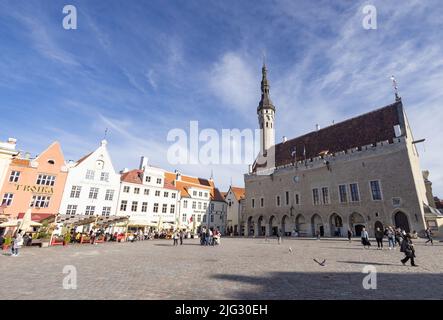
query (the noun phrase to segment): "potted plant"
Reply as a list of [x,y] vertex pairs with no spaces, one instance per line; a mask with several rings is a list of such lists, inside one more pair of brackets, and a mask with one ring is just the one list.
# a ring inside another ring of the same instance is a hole
[[12,242],[12,238],[11,235],[7,235],[4,239],[3,248],[4,251],[7,251],[9,247],[10,247]]
[[69,231],[67,231],[64,236],[64,240],[63,245],[65,246],[71,242],[71,235]]

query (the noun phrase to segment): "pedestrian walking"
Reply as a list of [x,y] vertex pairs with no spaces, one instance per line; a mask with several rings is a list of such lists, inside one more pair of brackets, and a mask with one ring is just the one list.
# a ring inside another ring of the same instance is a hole
[[395,248],[395,233],[392,227],[388,227],[387,231],[387,235],[388,241],[389,250],[391,250]]
[[280,229],[277,233],[278,239],[278,244],[280,245],[282,242],[282,232]]
[[401,245],[402,237],[403,237],[402,234],[401,228],[397,228],[395,231],[395,240],[396,244]]
[[183,245],[184,231],[182,230],[180,230],[179,237],[180,241],[180,245]]
[[212,246],[214,245],[214,241],[213,234],[214,234],[212,229],[209,229],[209,245],[213,245]]
[[428,227],[425,232],[426,232],[426,236],[428,240],[424,243],[427,244],[429,242],[431,242],[431,245],[433,245],[432,231],[431,231],[430,227]]
[[370,249],[371,244],[369,240],[369,236],[368,233],[365,228],[362,228],[361,235],[361,241],[365,249],[367,246],[369,250],[369,247]]
[[352,233],[351,229],[348,229],[347,234],[349,243],[350,242],[352,241]]
[[375,236],[377,243],[377,248],[378,250],[382,250],[383,248],[383,241],[384,233],[378,226],[375,232]]
[[19,250],[23,244],[23,238],[21,234],[21,230],[18,230],[18,231],[14,237],[13,236],[12,249],[11,247],[12,252],[12,256],[18,256],[19,254]]
[[320,240],[320,237],[321,235],[319,230],[316,231],[316,236],[317,240]]
[[411,234],[407,233],[402,242],[400,251],[404,253],[405,254],[405,258],[401,260],[401,261],[404,266],[409,259],[411,262],[411,266],[415,267],[419,266],[415,264],[415,260],[414,260],[416,256],[415,253],[415,249],[411,239]]
[[178,246],[178,240],[179,238],[178,231],[175,231],[173,234],[173,244],[174,246]]

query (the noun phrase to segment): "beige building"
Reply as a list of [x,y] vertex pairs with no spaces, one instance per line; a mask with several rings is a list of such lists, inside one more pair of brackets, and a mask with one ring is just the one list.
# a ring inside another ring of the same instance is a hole
[[[287,235],[313,236],[319,233],[323,236],[345,236],[349,227],[355,235],[359,237],[362,227],[366,228],[373,237],[376,227],[397,226],[409,231],[421,232],[429,225],[436,234],[442,234],[443,216],[435,209],[430,187],[426,187],[427,174],[423,175],[419,162],[419,156],[413,136],[400,98],[396,95],[396,100],[393,104],[290,140],[284,139],[281,143],[262,149],[249,173],[245,174],[245,209],[241,219],[243,235],[274,235],[280,230]],[[266,68],[263,66],[262,98],[257,111],[263,141],[271,141],[274,136],[274,115],[275,109],[269,97],[269,86],[266,76]],[[264,125],[263,117],[267,112],[273,114]]]
[[225,195],[225,200],[227,204],[226,235],[232,235],[237,236],[240,232],[240,222],[241,216],[242,202],[240,202],[244,199],[245,193],[245,189],[238,187],[230,186],[229,190]]

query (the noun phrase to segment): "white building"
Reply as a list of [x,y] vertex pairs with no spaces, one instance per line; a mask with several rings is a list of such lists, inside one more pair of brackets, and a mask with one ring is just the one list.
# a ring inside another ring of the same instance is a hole
[[9,168],[9,165],[13,157],[17,155],[18,153],[15,148],[16,148],[16,139],[10,138],[5,142],[0,142],[0,186],[2,186],[7,172]]
[[240,235],[240,226],[242,205],[241,201],[245,196],[245,189],[243,188],[230,186],[228,191],[225,196],[225,200],[227,204],[227,209],[226,230],[227,234]]
[[71,162],[67,165],[69,169],[59,213],[73,215],[77,214],[88,215],[100,215],[107,216],[116,214],[119,187],[120,185],[120,175],[115,172],[110,156],[107,150],[107,143],[104,139],[97,149],[76,162]]
[[178,228],[187,228],[195,234],[199,232],[202,226],[217,228],[221,233],[225,234],[226,205],[224,198],[214,184],[213,180],[183,175],[178,172],[166,172],[166,178],[179,190],[180,196],[179,203]]
[[142,157],[139,169],[129,170],[125,169],[121,174],[121,182],[119,190],[117,215],[126,216],[130,216],[129,226],[135,226],[140,228],[167,229],[175,226],[178,207],[178,190],[165,179],[165,170],[151,166],[149,166],[147,158]]

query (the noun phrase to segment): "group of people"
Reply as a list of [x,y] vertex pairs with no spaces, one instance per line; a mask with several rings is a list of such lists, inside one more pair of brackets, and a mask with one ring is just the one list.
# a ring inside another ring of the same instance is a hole
[[[413,267],[417,266],[414,259],[416,258],[415,252],[415,248],[412,242],[412,239],[417,239],[418,235],[416,231],[411,232],[413,233],[408,233],[404,230],[400,228],[395,228],[390,226],[382,230],[378,227],[375,232],[375,238],[377,242],[377,249],[382,250],[383,248],[383,241],[384,237],[387,237],[389,250],[395,249],[397,245],[400,247],[400,252],[404,253],[405,257],[401,261],[404,266],[409,259]],[[361,241],[364,248],[370,248],[371,244],[369,240],[369,235],[365,228],[363,228],[361,234]],[[433,246],[432,230],[428,227],[425,231],[427,239],[426,244],[430,242]],[[351,239],[352,233],[349,229],[348,234],[349,241]]]
[[[11,256],[15,256],[14,257],[19,255],[19,249],[24,245],[25,245],[29,238],[29,234],[23,234],[22,230],[17,230],[10,238],[11,240],[9,246],[10,244],[11,252]],[[0,247],[4,247],[3,246],[7,240],[5,239],[8,238],[3,236],[0,236]]]
[[172,237],[173,239],[173,245],[177,247],[180,240],[180,245],[183,245],[183,240],[185,237],[185,231],[183,230],[175,230],[173,233]]
[[216,228],[203,228],[200,233],[200,244],[203,246],[211,246],[220,245],[221,235],[220,231]]

